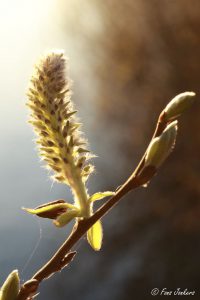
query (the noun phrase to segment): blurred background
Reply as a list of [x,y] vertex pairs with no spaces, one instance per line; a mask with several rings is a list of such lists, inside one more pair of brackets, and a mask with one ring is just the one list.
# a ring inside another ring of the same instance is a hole
[[[88,186],[90,192],[113,190],[125,181],[132,172],[148,144],[158,115],[171,98],[180,92],[194,90],[199,96],[200,42],[200,2],[196,0],[161,0],[106,0],[42,0],[0,0],[0,35],[1,39],[0,56],[1,75],[0,98],[0,120],[1,136],[0,159],[1,198],[0,223],[0,283],[4,280],[12,269],[19,269],[22,282],[29,278],[51,255],[64,240],[71,227],[60,229],[54,228],[51,222],[27,215],[21,210],[22,206],[31,207],[60,198],[71,200],[70,191],[65,186],[54,183],[48,178],[46,170],[42,168],[36,151],[32,129],[27,123],[28,112],[25,106],[27,85],[35,62],[46,50],[58,48],[64,49],[70,60],[70,77],[74,80],[73,98],[92,151],[99,157],[94,160],[96,171],[89,181]],[[98,253],[93,252],[84,239],[78,243],[77,248],[79,253],[71,265],[61,273],[51,278],[42,285],[38,299],[59,300],[69,299],[78,300],[111,300],[150,299],[150,292],[152,288],[184,289],[195,290],[199,296],[200,263],[199,259],[200,247],[200,159],[200,108],[198,100],[189,112],[180,119],[178,139],[175,150],[146,190],[141,188],[127,196],[114,210],[103,219],[104,231],[104,241],[102,250]]]

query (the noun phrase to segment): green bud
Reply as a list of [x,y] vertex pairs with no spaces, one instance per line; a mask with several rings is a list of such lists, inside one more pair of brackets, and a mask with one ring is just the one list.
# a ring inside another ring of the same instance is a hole
[[19,288],[20,282],[18,272],[17,270],[13,270],[9,275],[1,288],[0,293],[0,300],[16,300],[19,292]]
[[173,98],[168,104],[164,110],[165,116],[167,120],[167,121],[171,121],[175,119],[179,116],[193,104],[194,100],[195,93],[193,92],[185,92],[183,93],[182,93]]
[[159,137],[154,138],[149,145],[148,149],[147,150],[145,159],[145,163],[144,167],[149,166],[153,166],[157,168],[162,164],[171,152],[173,149],[175,144],[177,132],[177,121],[173,121],[175,122],[170,123]]

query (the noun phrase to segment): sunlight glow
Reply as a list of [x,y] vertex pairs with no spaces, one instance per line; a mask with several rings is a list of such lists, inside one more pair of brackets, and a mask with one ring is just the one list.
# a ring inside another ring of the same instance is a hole
[[[54,14],[54,10],[57,0],[0,0],[0,60],[1,72],[0,77],[2,81],[0,92],[1,114],[1,119],[0,123],[3,122],[4,117],[9,113],[10,117],[16,117],[16,110],[13,105],[17,103],[17,110],[23,111],[24,106],[25,90],[29,74],[28,68],[32,69],[32,65],[36,58],[45,48],[45,46],[51,34],[51,27],[48,31],[49,25],[52,21]],[[5,101],[5,99],[9,99],[9,101]]]
[[1,48],[1,58],[9,56],[10,57],[16,56],[16,51],[19,55],[21,50],[29,48],[30,43],[32,44],[31,47],[33,47],[33,42],[36,37],[40,36],[40,28],[42,28],[48,23],[49,19],[55,0],[15,0],[0,0],[0,26]]

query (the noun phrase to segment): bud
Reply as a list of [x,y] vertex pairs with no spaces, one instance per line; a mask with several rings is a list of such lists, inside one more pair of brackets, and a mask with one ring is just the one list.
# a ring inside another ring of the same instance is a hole
[[173,149],[175,144],[177,132],[177,121],[173,121],[175,122],[170,123],[159,137],[154,138],[149,145],[148,149],[147,150],[145,159],[145,163],[144,167],[149,166],[153,166],[157,169],[165,160],[171,152]]
[[167,121],[171,121],[175,119],[179,116],[193,104],[194,100],[195,93],[193,92],[186,92],[182,93],[173,98],[168,104],[164,110],[165,116]]
[[39,285],[39,281],[38,281],[35,279],[31,279],[27,281],[20,287],[20,299],[25,299],[26,295],[29,295],[29,298],[27,299],[35,299],[36,293]]
[[3,300],[16,300],[19,292],[19,288],[20,282],[18,272],[17,270],[13,270],[9,275],[1,288],[0,293],[0,299]]

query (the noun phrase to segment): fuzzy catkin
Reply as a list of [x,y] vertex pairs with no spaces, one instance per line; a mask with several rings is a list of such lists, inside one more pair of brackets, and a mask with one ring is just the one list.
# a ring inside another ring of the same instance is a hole
[[32,112],[29,122],[33,125],[35,131],[38,137],[37,142],[42,159],[46,162],[48,167],[54,171],[54,179],[60,182],[68,184],[73,188],[77,184],[73,181],[80,180],[85,181],[93,170],[93,166],[85,163],[91,156],[86,148],[87,143],[83,138],[79,129],[81,124],[76,121],[75,115],[76,111],[73,109],[73,105],[71,99],[70,80],[65,76],[66,66],[66,59],[62,52],[51,52],[42,58],[39,63],[35,66],[35,71],[32,77],[28,93],[28,106]]

